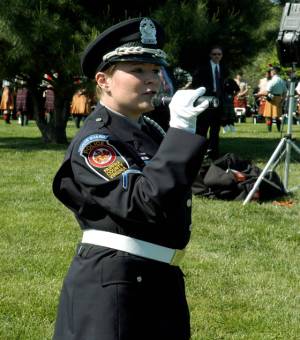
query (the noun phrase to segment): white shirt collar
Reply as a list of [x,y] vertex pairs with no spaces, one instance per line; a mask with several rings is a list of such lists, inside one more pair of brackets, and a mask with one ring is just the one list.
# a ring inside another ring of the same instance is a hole
[[220,65],[216,63],[215,63],[211,60],[210,59],[211,66],[214,70],[216,65],[217,66],[219,71],[220,69]]

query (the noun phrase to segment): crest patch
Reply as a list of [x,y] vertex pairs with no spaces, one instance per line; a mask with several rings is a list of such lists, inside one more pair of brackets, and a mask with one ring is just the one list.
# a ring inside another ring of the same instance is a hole
[[86,164],[95,172],[101,177],[108,181],[118,176],[128,169],[129,165],[126,160],[118,151],[114,146],[110,144],[108,140],[108,136],[104,135],[93,135],[86,138],[81,144],[79,148],[79,152],[81,156],[85,159]]

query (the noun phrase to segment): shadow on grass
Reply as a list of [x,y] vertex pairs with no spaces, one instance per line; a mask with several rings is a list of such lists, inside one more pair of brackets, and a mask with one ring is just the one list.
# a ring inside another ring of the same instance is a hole
[[[281,139],[279,138],[260,138],[252,137],[254,138],[244,137],[234,137],[232,138],[220,139],[220,150],[222,154],[229,153],[233,153],[242,159],[246,159],[251,160],[255,162],[267,162],[270,158],[274,152],[278,145]],[[300,162],[300,155],[293,150],[291,152],[291,162]],[[300,147],[299,141],[294,143],[299,147]],[[286,144],[282,150],[284,152]]]
[[3,149],[10,149],[25,152],[29,152],[43,150],[55,150],[59,151],[68,149],[67,148],[68,144],[57,144],[47,143],[43,142],[42,138],[40,137],[0,137],[0,150]]

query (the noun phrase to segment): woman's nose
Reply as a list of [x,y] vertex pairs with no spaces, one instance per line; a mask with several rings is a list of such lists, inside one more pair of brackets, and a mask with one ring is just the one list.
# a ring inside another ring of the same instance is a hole
[[144,82],[146,84],[155,83],[160,81],[159,78],[160,77],[156,74],[151,73],[149,74],[145,77]]

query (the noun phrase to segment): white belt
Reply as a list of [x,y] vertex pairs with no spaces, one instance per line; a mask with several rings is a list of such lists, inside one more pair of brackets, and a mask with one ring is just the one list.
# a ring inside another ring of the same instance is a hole
[[83,231],[82,243],[86,243],[110,248],[123,251],[132,254],[146,258],[166,263],[173,265],[178,265],[181,259],[183,258],[185,250],[174,249],[162,246],[148,242],[123,235],[104,231],[91,229],[88,229]]

